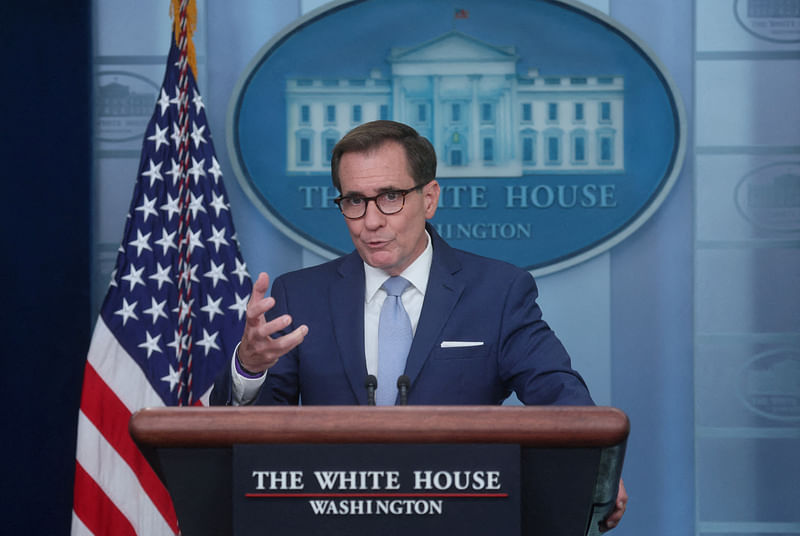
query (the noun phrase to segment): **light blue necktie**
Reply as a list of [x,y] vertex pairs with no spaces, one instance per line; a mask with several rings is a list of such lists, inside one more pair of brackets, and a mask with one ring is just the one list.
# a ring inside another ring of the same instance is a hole
[[388,294],[382,307],[379,320],[378,341],[378,387],[376,393],[376,405],[394,405],[397,397],[397,378],[404,373],[406,361],[413,337],[410,320],[400,298],[403,292],[410,283],[405,279],[399,276],[389,277],[381,286]]

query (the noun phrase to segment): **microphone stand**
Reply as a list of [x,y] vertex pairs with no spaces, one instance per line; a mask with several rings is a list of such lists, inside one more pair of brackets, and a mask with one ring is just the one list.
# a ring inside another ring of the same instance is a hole
[[404,406],[408,404],[408,392],[410,385],[410,378],[404,374],[399,377],[397,381],[397,385],[399,396],[399,401],[398,405]]
[[375,392],[377,388],[377,378],[371,374],[366,377],[365,386],[367,390],[367,405],[372,406],[376,406],[375,396]]

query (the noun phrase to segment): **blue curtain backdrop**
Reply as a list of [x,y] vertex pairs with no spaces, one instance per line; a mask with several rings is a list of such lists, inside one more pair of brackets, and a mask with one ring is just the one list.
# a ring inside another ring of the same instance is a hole
[[54,2],[35,0],[28,2],[4,2],[0,8],[0,28],[2,67],[2,130],[0,146],[4,208],[0,210],[3,260],[2,277],[2,376],[0,389],[3,430],[0,508],[4,534],[68,535],[71,513],[77,414],[84,362],[93,318],[89,294],[90,255],[91,177],[90,2]]

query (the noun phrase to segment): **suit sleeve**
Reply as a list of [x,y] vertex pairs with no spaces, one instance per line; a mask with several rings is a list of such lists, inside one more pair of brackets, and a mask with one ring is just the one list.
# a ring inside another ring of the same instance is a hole
[[572,368],[569,355],[561,342],[543,319],[541,310],[537,303],[538,291],[533,277],[527,272],[522,271],[516,276],[509,287],[504,306],[500,330],[500,360],[501,374],[523,403],[527,405],[594,405],[586,385],[579,373]]
[[232,387],[231,368],[229,363],[226,363],[226,365],[222,367],[222,370],[215,380],[212,391],[210,395],[209,402],[210,406],[228,406],[232,405]]
[[[297,405],[299,401],[298,358],[299,347],[280,357],[277,363],[270,368],[260,392],[254,403],[258,405]],[[266,314],[269,321],[283,314],[291,313],[289,302],[289,294],[286,289],[284,278],[279,277],[273,283],[271,296],[277,301],[275,307]],[[290,332],[297,328],[293,314],[293,322],[287,327],[276,335],[282,335]]]

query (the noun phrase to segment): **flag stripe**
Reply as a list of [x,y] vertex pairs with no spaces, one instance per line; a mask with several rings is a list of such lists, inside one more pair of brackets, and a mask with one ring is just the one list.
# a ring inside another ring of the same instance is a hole
[[[78,421],[79,432],[88,448],[77,451],[76,462],[94,483],[115,506],[130,523],[135,533],[140,535],[167,536],[175,535],[176,531],[168,525],[161,513],[142,489],[136,474],[105,439],[90,420],[81,411]],[[90,529],[94,532],[97,530],[88,523]],[[76,493],[76,498],[84,498]],[[86,519],[82,518],[86,524]]]
[[74,508],[75,513],[86,529],[96,536],[110,535],[119,536],[135,535],[134,527],[83,468],[80,463],[76,463],[75,492],[76,499]]
[[132,415],[115,394],[102,380],[91,365],[87,362],[84,379],[84,392],[81,404],[81,411],[95,426],[112,447],[136,474],[142,487],[173,530],[177,532],[177,523],[168,492],[133,441],[128,431],[128,422]]
[[93,536],[92,532],[86,526],[80,518],[73,509],[71,532],[71,536]]
[[142,370],[133,359],[119,343],[109,329],[103,317],[99,316],[93,334],[88,355],[88,360],[101,378],[114,392],[124,404],[128,410],[132,413],[144,407],[160,407],[165,405],[163,400],[153,388]]

